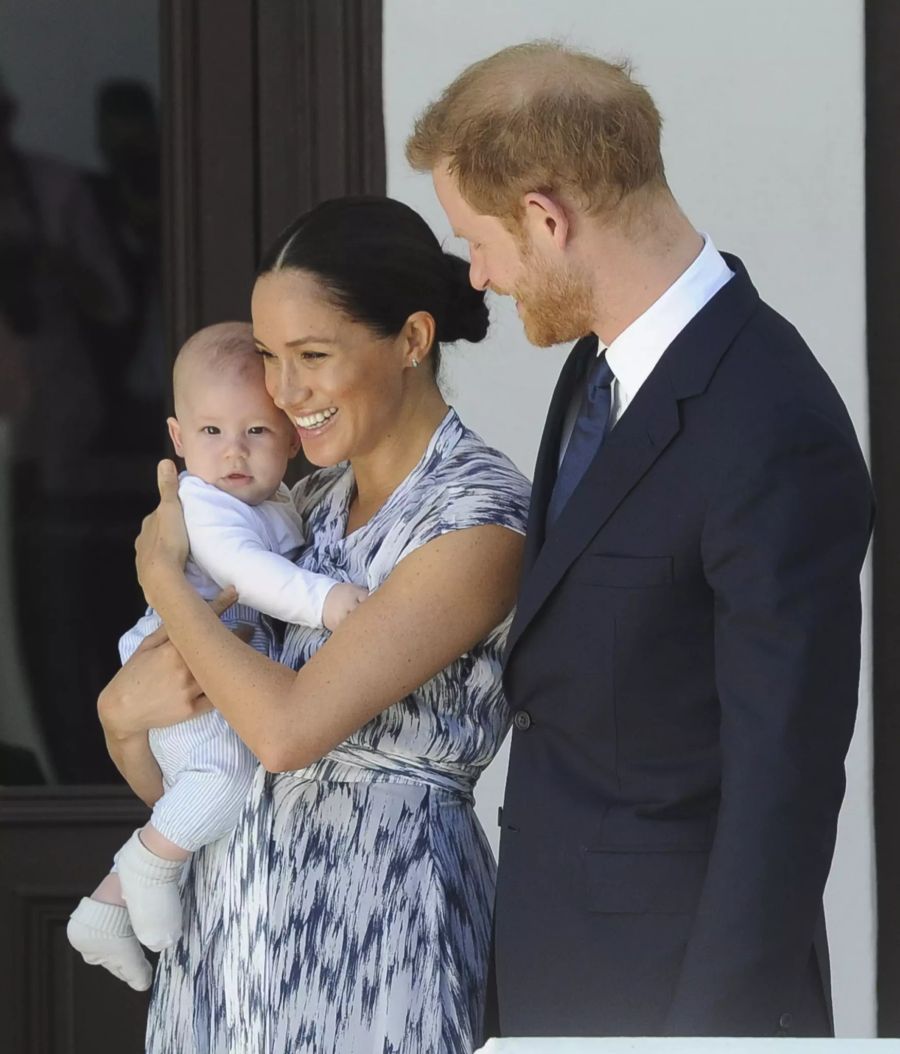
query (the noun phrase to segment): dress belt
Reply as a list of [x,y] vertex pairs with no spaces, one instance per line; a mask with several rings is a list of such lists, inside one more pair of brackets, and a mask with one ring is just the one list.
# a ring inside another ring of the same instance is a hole
[[474,786],[481,769],[474,766],[462,767],[378,751],[369,747],[346,744],[340,745],[312,765],[284,774],[295,779],[324,782],[393,782],[427,786],[473,802]]

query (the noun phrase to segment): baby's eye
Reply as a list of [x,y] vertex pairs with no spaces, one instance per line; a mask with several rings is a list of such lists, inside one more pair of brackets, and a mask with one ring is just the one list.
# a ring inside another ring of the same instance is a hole
[[270,430],[265,426],[252,426],[248,429],[248,433],[252,435],[261,435],[266,433]]
[[200,431],[208,435],[216,435],[220,434],[220,430],[217,426],[210,425],[202,427]]

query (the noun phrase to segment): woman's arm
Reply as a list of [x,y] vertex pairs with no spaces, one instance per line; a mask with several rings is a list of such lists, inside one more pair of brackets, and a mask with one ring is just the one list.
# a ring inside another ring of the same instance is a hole
[[[157,764],[149,748],[147,729],[178,723],[210,709],[210,704],[172,643],[164,626],[148,636],[102,691],[98,700],[98,712],[111,759],[136,795],[150,806],[163,794],[162,778]],[[234,603],[235,597],[233,590],[226,590],[204,608],[215,618]]]
[[318,759],[385,708],[398,701],[487,636],[510,611],[514,603],[523,539],[519,534],[500,526],[479,526],[451,532],[429,542],[402,560],[379,590],[340,625],[326,644],[296,673],[269,660],[234,639],[187,584],[181,569],[186,548],[173,464],[163,463],[160,473],[161,505],[146,521],[137,545],[138,574],[148,599],[164,619],[170,637],[204,693],[263,764],[273,772],[300,768]]

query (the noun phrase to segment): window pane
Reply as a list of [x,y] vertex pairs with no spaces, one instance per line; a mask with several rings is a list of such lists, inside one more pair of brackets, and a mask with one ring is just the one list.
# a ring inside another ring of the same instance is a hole
[[154,503],[155,461],[165,453],[164,422],[168,366],[164,347],[160,289],[160,176],[158,98],[158,4],[141,1],[123,5],[119,0],[3,0],[0,35],[0,784],[37,782],[94,783],[118,779],[106,756],[96,717],[96,694],[118,666],[116,639],[140,614],[143,602],[133,574],[133,540],[142,517]]

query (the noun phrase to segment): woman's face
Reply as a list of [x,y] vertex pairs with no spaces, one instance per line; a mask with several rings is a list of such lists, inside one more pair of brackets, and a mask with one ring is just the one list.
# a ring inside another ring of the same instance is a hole
[[368,455],[382,441],[402,430],[405,360],[400,339],[379,337],[365,326],[350,319],[330,303],[315,279],[303,272],[287,270],[266,274],[256,281],[251,304],[255,342],[264,359],[266,387],[276,405],[286,412],[297,428],[305,456],[315,465],[324,466]]

